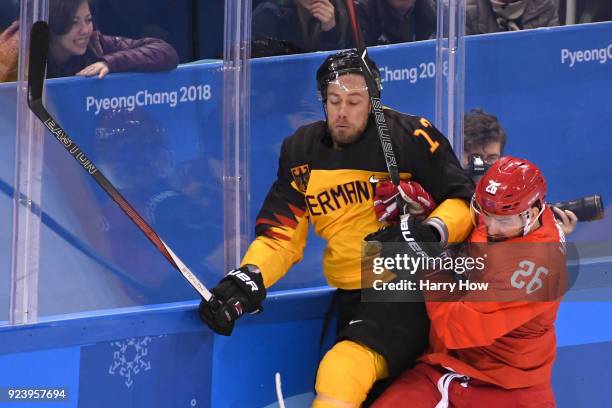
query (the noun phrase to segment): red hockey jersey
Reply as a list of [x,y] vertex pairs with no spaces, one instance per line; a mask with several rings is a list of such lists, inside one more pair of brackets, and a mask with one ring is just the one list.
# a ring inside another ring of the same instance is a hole
[[[493,280],[497,288],[502,284],[506,285],[506,289],[515,291],[515,301],[489,301],[482,295],[479,302],[474,295],[456,302],[428,302],[427,307],[432,324],[430,334],[430,351],[420,360],[430,364],[443,366],[465,375],[508,389],[532,386],[550,381],[552,367],[556,353],[556,341],[554,325],[561,295],[565,287],[565,251],[563,234],[557,226],[551,210],[547,207],[541,216],[542,226],[525,236],[507,240],[506,244],[518,244],[518,250],[495,251],[494,247],[502,248],[496,243],[492,244],[486,264],[485,273],[494,274]],[[470,238],[471,242],[486,242],[486,232],[482,226],[474,230]]]

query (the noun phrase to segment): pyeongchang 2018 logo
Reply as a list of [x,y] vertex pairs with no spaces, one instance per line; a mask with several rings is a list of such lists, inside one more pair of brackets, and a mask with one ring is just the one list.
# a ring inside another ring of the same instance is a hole
[[561,64],[563,65],[567,64],[571,68],[579,64],[588,63],[594,63],[605,64],[612,60],[612,43],[607,46],[608,47],[576,50],[570,50],[565,48],[561,49]]

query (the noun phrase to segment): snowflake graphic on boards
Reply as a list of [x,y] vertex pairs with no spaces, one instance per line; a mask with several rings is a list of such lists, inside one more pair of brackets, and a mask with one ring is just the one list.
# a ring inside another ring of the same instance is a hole
[[125,384],[127,388],[131,387],[134,382],[134,377],[143,371],[147,371],[151,369],[151,364],[146,357],[148,354],[148,345],[154,340],[149,336],[138,338],[129,338],[125,340],[111,342],[111,347],[118,348],[113,353],[113,360],[109,368],[109,375],[118,375],[125,378]]

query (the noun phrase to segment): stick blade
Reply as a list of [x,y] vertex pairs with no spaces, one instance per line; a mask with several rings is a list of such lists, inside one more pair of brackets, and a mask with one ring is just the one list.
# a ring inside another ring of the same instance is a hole
[[28,105],[33,109],[33,104],[42,103],[42,96],[47,60],[49,40],[50,34],[48,24],[44,21],[39,21],[34,23],[31,29],[30,36],[29,62],[28,81]]

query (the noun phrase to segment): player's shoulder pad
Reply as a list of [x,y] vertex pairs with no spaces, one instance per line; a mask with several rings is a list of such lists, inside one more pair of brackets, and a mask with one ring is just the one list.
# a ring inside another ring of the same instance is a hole
[[291,164],[301,165],[310,162],[312,155],[317,143],[320,143],[321,139],[324,137],[326,129],[326,123],[323,121],[318,121],[300,127],[290,136],[284,139],[281,154],[285,155],[282,159]]
[[427,151],[431,154],[438,152],[442,146],[448,144],[448,141],[427,118],[404,113],[388,108],[385,111],[385,117],[388,118],[390,128],[392,129],[392,139],[401,146],[419,146],[418,151]]

